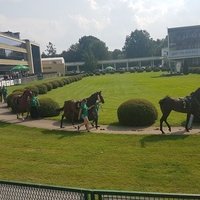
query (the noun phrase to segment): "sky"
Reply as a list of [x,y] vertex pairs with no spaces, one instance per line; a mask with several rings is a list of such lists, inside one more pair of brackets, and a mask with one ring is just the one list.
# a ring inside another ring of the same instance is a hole
[[146,30],[154,40],[159,39],[163,39],[167,34],[167,28],[186,26],[200,25],[200,11],[199,13],[200,4],[200,0],[0,0],[0,32],[10,31],[13,32],[20,32],[21,39],[28,39],[39,44],[41,48],[41,52],[45,51],[49,42],[53,43],[58,53],[60,53],[64,50],[67,51],[71,45],[77,43],[81,37],[91,35],[99,39],[104,42],[110,51],[117,49],[122,49],[125,43],[126,37],[136,30]]

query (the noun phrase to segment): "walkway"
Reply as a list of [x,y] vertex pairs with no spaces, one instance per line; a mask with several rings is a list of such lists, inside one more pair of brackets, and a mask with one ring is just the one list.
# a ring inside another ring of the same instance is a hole
[[[52,130],[73,131],[77,132],[77,128],[76,130],[72,125],[64,123],[65,128],[60,128],[60,121],[51,120],[47,119],[42,119],[34,120],[28,119],[23,121],[22,119],[17,119],[16,115],[12,113],[11,113],[10,109],[6,107],[8,105],[6,104],[0,104],[0,121],[16,124],[25,126],[30,127],[34,127]],[[91,132],[98,133],[119,134],[161,134],[161,133],[158,127],[151,126],[151,127],[144,128],[134,127],[123,127],[107,125],[101,125],[99,129],[97,130],[94,128],[91,129]],[[184,127],[172,127],[172,133],[169,133],[167,128],[165,126],[164,129],[166,132],[166,134],[176,135],[189,134],[200,134],[200,127],[194,127],[189,133],[185,132],[185,131]],[[81,132],[85,132],[84,127],[81,127]]]

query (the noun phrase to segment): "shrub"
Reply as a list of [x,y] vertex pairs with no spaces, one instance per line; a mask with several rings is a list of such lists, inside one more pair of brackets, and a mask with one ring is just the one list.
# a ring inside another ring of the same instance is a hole
[[52,90],[53,88],[52,84],[49,82],[47,82],[42,84],[46,85],[48,91]]
[[34,86],[28,86],[30,87],[25,87],[25,89],[29,89],[30,90],[37,96],[39,94],[39,90],[38,87]]
[[40,111],[40,116],[43,117],[48,117],[55,116],[59,115],[59,111],[57,111],[59,108],[59,104],[50,98],[42,98],[40,99],[39,100],[40,104],[39,113]]
[[58,86],[59,87],[63,87],[64,86],[64,82],[62,80],[57,80]]
[[35,86],[38,88],[39,94],[46,94],[48,90],[47,91],[47,86],[44,84],[39,84]]
[[12,108],[13,111],[14,106],[13,105],[13,101],[16,96],[19,96],[23,94],[23,92],[21,91],[16,91],[7,96],[7,106]]
[[56,80],[54,81],[49,82],[52,84],[53,89],[55,89],[59,87],[59,85],[57,81]]
[[150,102],[146,100],[142,99],[131,99],[121,104],[118,109],[117,112],[119,122],[121,125],[130,126],[144,126],[151,125],[154,123],[158,116],[157,111],[154,105]]

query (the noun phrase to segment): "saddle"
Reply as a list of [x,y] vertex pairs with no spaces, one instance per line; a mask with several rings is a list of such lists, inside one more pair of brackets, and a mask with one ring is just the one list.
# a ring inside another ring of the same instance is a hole
[[190,109],[191,107],[191,96],[185,96],[187,97],[180,98],[178,99],[182,101],[183,107],[185,109]]

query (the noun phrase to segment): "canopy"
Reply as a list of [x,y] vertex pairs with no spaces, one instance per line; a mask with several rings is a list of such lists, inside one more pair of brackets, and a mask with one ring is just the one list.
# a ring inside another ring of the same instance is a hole
[[105,68],[105,70],[110,71],[114,71],[116,69],[111,66],[109,66]]
[[10,71],[28,71],[29,69],[29,67],[27,66],[21,65],[17,65],[13,67]]

